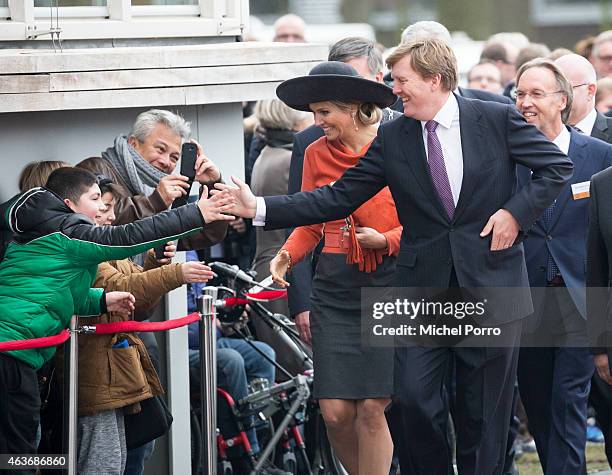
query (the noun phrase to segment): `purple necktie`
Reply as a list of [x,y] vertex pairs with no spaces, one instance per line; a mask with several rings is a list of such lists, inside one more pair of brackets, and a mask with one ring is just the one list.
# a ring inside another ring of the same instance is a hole
[[455,211],[455,206],[448,176],[446,169],[441,145],[436,133],[438,123],[433,120],[428,120],[425,125],[427,132],[428,164],[432,180],[435,187],[449,218],[452,219]]

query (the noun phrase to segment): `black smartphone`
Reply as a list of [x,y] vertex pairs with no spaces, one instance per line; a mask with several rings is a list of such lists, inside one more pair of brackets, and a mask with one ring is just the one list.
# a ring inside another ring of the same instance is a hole
[[164,244],[154,248],[155,256],[156,259],[164,259],[166,258],[165,254],[164,256],[166,244]]
[[195,176],[195,165],[197,158],[197,145],[187,142],[182,145],[181,156],[181,164],[180,171],[181,175],[188,177],[189,181],[188,182],[189,186],[187,190],[187,194],[176,199],[172,205],[172,209],[182,206],[187,204],[190,192]]

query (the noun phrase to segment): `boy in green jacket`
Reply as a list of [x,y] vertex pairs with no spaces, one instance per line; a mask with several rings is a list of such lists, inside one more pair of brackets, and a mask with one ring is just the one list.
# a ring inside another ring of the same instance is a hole
[[[208,222],[234,219],[218,212],[224,202],[206,199],[207,193],[197,202],[126,225],[113,227],[97,227],[93,220],[104,208],[96,178],[92,173],[82,169],[67,167],[53,171],[45,188],[35,188],[15,198],[4,207],[0,219],[13,233],[13,238],[0,265],[0,342],[28,339],[54,335],[66,328],[72,315],[98,315],[108,311],[131,312],[134,307],[134,297],[126,292],[104,293],[103,289],[91,288],[100,262],[132,256],[167,242],[200,231]],[[40,405],[36,372],[56,352],[54,347],[0,353],[0,454],[35,454]]]

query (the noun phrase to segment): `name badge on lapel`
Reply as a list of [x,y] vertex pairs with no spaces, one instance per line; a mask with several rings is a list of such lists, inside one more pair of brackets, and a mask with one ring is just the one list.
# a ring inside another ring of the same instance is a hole
[[590,181],[583,182],[570,185],[571,186],[573,198],[574,200],[578,200],[590,197]]

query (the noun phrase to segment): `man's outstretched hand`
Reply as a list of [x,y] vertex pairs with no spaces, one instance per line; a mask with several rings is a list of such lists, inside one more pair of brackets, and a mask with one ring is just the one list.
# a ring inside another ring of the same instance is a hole
[[224,183],[217,183],[213,186],[216,188],[210,192],[213,196],[210,201],[218,202],[221,212],[245,218],[254,218],[256,213],[256,198],[248,185],[241,180],[232,176],[231,179],[236,186],[232,186]]
[[235,217],[225,213],[223,207],[233,204],[233,199],[231,195],[214,197],[208,198],[208,191],[207,186],[203,186],[203,190],[199,200],[198,200],[197,205],[204,219],[205,223],[222,220],[231,221],[235,219]]

